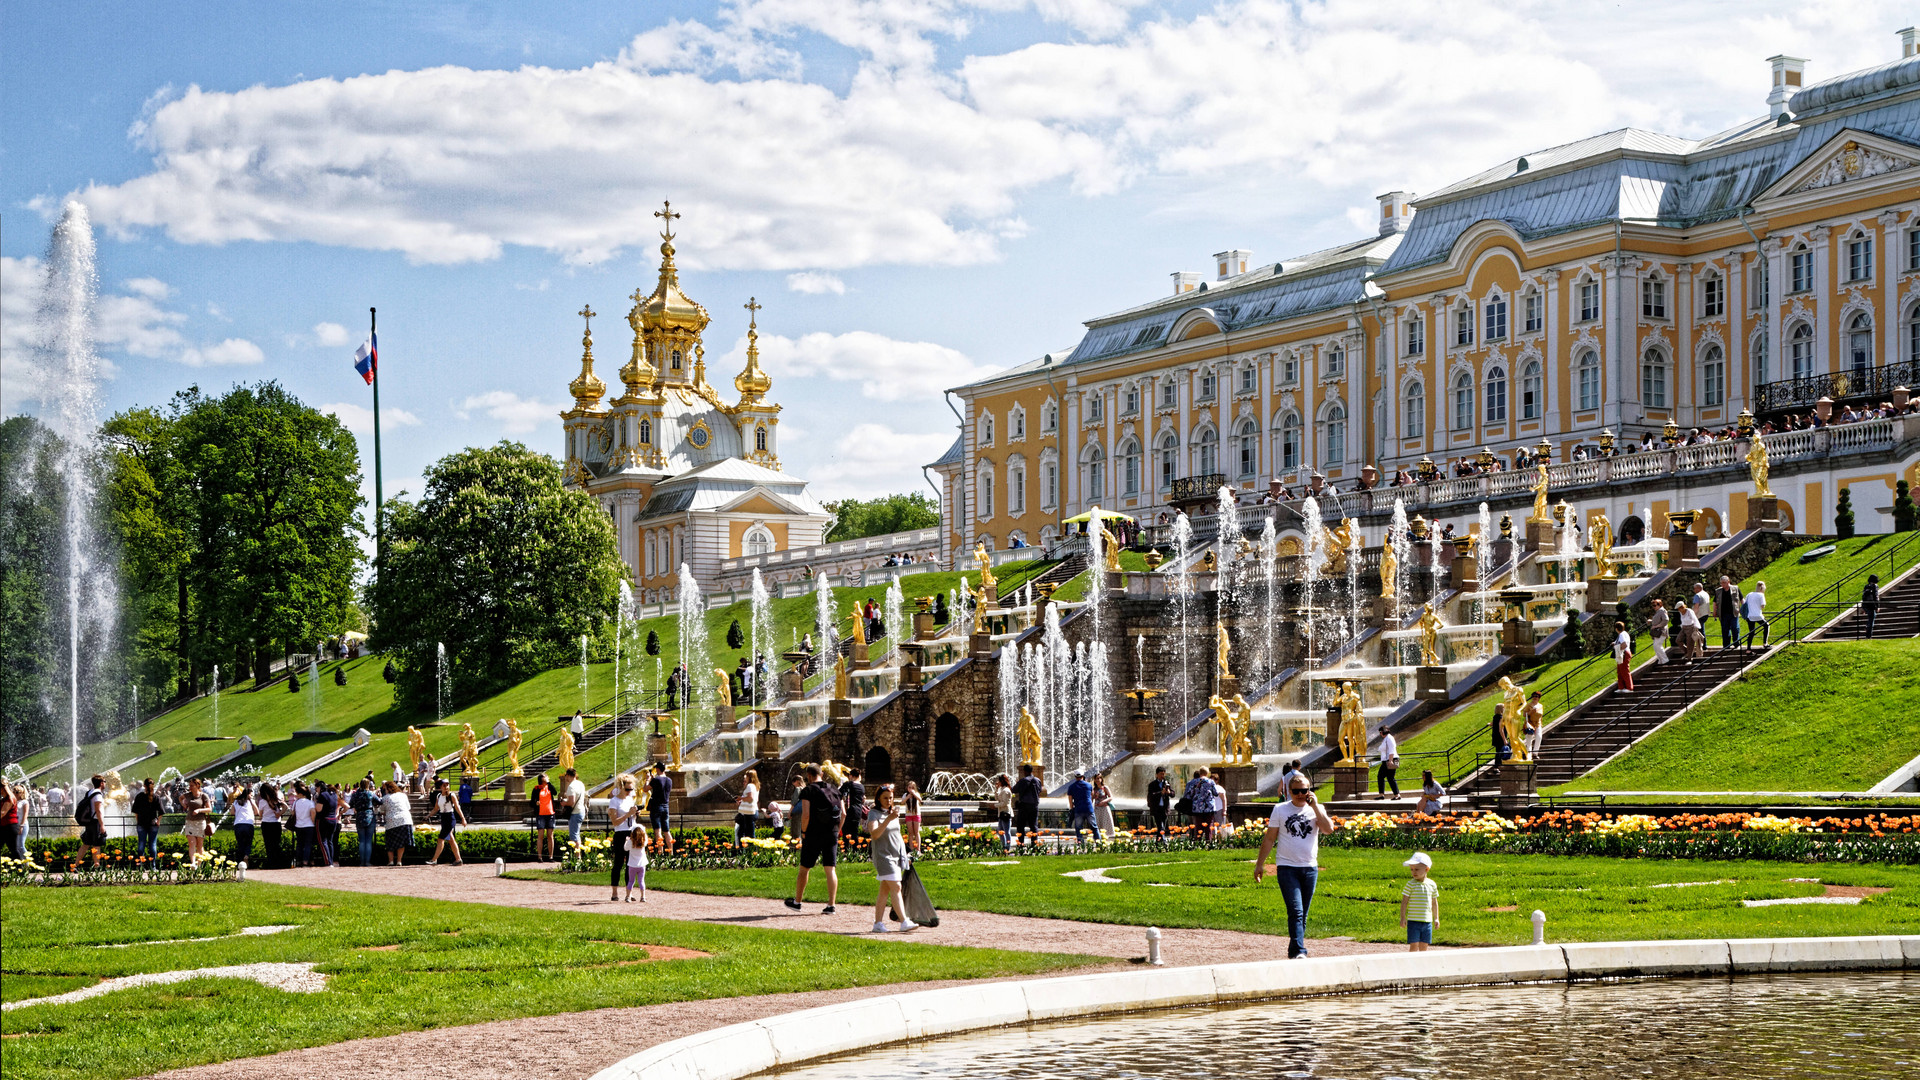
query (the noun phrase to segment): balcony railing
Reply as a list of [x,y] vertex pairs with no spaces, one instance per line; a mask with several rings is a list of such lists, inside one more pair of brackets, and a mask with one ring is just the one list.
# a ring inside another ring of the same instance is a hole
[[1226,484],[1226,476],[1222,473],[1212,473],[1203,475],[1175,478],[1172,483],[1168,502],[1177,505],[1215,499],[1220,488]]
[[1795,410],[1810,410],[1824,397],[1838,403],[1850,401],[1883,401],[1891,398],[1893,389],[1900,386],[1913,387],[1920,376],[1920,361],[1908,361],[1882,366],[1875,366],[1764,383],[1756,388],[1754,410],[1756,414],[1769,414]]

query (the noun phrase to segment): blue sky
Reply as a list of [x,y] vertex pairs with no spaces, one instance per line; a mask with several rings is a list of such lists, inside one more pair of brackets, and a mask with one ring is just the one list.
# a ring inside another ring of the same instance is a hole
[[759,297],[766,357],[784,413],[782,458],[824,498],[924,489],[918,469],[953,437],[941,387],[1075,343],[1082,320],[1160,295],[1174,270],[1207,270],[1211,252],[1239,246],[1268,261],[1366,234],[1379,191],[1430,189],[1510,156],[1629,124],[1696,138],[1765,111],[1767,55],[1805,55],[1812,80],[1895,58],[1911,4],[1624,3],[1596,13],[1552,3],[1282,3],[1275,0],[740,0],[730,3],[44,5],[4,0],[7,49],[0,74],[1,413],[39,409],[29,312],[50,222],[69,197],[87,202],[99,232],[106,407],[162,403],[177,389],[273,378],[363,430],[368,393],[349,366],[371,304],[380,307],[386,490],[419,489],[419,471],[450,450],[511,437],[558,454],[565,385],[578,370],[579,307],[593,305],[604,380],[626,354],[625,295],[655,280],[654,208],[675,201],[685,286],[715,317],[706,339],[710,379],[731,395],[750,295]]

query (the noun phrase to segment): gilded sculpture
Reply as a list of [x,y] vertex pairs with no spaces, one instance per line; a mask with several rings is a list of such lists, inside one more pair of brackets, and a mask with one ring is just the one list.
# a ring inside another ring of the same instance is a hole
[[1420,633],[1421,664],[1425,666],[1439,666],[1438,632],[1445,625],[1435,611],[1432,604],[1429,602],[1424,605],[1422,613],[1415,624]]
[[1356,682],[1343,681],[1335,698],[1335,704],[1340,714],[1339,743],[1342,758],[1337,764],[1350,766],[1362,763],[1366,755],[1367,736],[1360,694]]
[[1512,681],[1510,677],[1502,676],[1497,684],[1502,696],[1502,728],[1515,762],[1524,763],[1530,761],[1524,730],[1526,714],[1526,692]]
[[470,722],[462,725],[459,737],[460,745],[459,754],[463,777],[476,777],[480,775],[480,765],[477,746],[477,739]]
[[1355,542],[1355,531],[1352,519],[1344,517],[1338,526],[1323,529],[1325,540],[1327,560],[1322,569],[1323,574],[1335,576],[1346,574],[1348,568],[1349,552]]
[[1380,583],[1379,595],[1384,598],[1393,599],[1396,595],[1397,558],[1391,544],[1383,545],[1379,563]]
[[1595,560],[1595,576],[1599,578],[1611,578],[1617,576],[1617,567],[1613,559],[1613,532],[1610,520],[1604,513],[1596,513],[1590,525],[1589,533]]
[[507,776],[523,777],[524,773],[519,757],[524,735],[523,731],[514,719],[508,718],[505,722],[507,726]]
[[683,727],[680,718],[676,715],[669,715],[668,720],[669,728],[667,736],[669,743],[669,751],[668,756],[670,769],[679,770],[682,766]]
[[1096,506],[1091,524],[1097,532],[1102,554],[1103,565],[1108,572],[1120,572],[1120,545],[1113,533],[1106,529]]
[[422,762],[429,757],[425,742],[424,735],[415,727],[409,724],[407,746],[412,762],[412,771],[417,775],[421,770]]
[[1216,630],[1216,659],[1219,670],[1219,675],[1222,680],[1233,678],[1229,665],[1231,641],[1229,634],[1224,625],[1217,625]]
[[837,786],[845,782],[847,774],[844,768],[830,758],[823,758],[818,766],[824,779],[831,784]]
[[834,698],[841,700],[850,700],[850,678],[845,655],[836,658],[833,676]]
[[559,771],[563,773],[575,767],[575,742],[572,732],[567,728],[563,726],[561,730],[556,750],[556,764]]
[[986,620],[989,604],[988,594],[985,587],[981,586],[971,593],[973,600],[973,634],[979,634],[986,633]]
[[1253,723],[1252,707],[1241,694],[1236,694],[1232,700],[1235,707],[1236,725],[1233,746],[1233,758],[1235,763],[1243,765],[1253,765],[1253,745],[1250,737]]
[[1210,697],[1209,703],[1212,710],[1212,717],[1217,729],[1217,740],[1220,752],[1220,760],[1215,764],[1222,765],[1232,764],[1237,722],[1237,718],[1222,697],[1216,693]]
[[1750,447],[1744,459],[1749,466],[1755,497],[1766,498],[1773,496],[1769,484],[1770,468],[1767,448],[1761,435],[1757,432],[1750,437]]
[[1548,504],[1549,466],[1546,456],[1542,455],[1536,464],[1536,478],[1533,486],[1534,500],[1532,511],[1529,522],[1550,522]]
[[732,696],[730,675],[724,668],[715,667],[713,671],[716,681],[716,705],[723,707],[730,707],[734,704]]
[[1021,763],[1025,765],[1041,766],[1042,762],[1042,753],[1043,749],[1041,735],[1034,716],[1026,706],[1022,705],[1017,730],[1017,737],[1020,745]]
[[983,543],[977,543],[974,557],[979,569],[980,583],[983,590],[991,587],[997,582],[991,570],[991,559]]
[[852,624],[851,636],[855,644],[864,646],[869,643],[866,634],[865,621],[859,604],[856,600],[852,606],[849,617]]

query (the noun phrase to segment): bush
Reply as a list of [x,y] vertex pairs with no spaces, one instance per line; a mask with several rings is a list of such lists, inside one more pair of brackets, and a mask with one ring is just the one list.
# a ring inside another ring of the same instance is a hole
[[1892,509],[1895,532],[1915,531],[1917,518],[1916,505],[1911,495],[1908,480],[1902,479],[1896,482],[1896,495]]
[[1855,534],[1855,517],[1851,502],[1850,487],[1843,487],[1840,491],[1835,514],[1835,524],[1837,537],[1842,540],[1852,538]]

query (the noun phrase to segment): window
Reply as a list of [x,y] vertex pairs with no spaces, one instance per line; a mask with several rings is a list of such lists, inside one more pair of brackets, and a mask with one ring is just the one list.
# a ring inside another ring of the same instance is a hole
[[652,427],[650,419],[642,419],[639,426],[639,442],[643,445],[652,445]]
[[1242,423],[1238,430],[1237,444],[1239,468],[1238,475],[1242,478],[1252,478],[1258,473],[1258,465],[1259,433],[1257,427],[1250,419]]
[[1667,318],[1666,283],[1662,278],[1650,277],[1642,281],[1643,318],[1654,319],[1663,319]]
[[672,350],[670,356],[671,369],[679,371],[682,367],[681,351],[677,350]]
[[1496,365],[1488,371],[1484,396],[1487,424],[1504,423],[1507,416],[1507,380],[1504,368]]
[[1907,246],[1907,270],[1920,270],[1920,228],[1908,229],[1906,234]]
[[1791,377],[1795,379],[1807,378],[1813,374],[1814,364],[1814,344],[1812,327],[1804,322],[1795,326],[1790,335],[1790,353]]
[[1084,496],[1086,501],[1098,500],[1105,495],[1105,453],[1098,445],[1090,447],[1085,457],[1086,465],[1086,489]]
[[1723,352],[1719,346],[1709,346],[1703,357],[1702,370],[1702,404],[1708,406],[1724,405],[1726,398],[1726,366]]
[[757,452],[766,452],[768,448],[768,433],[766,427],[762,426],[755,429],[755,448]]
[[1857,234],[1847,242],[1847,281],[1854,282],[1872,279],[1872,255],[1873,243],[1872,238],[1863,234]]
[[1813,286],[1813,254],[1803,246],[1794,251],[1791,256],[1791,292],[1797,293],[1811,290]]
[[1423,384],[1417,381],[1410,384],[1404,393],[1402,421],[1402,438],[1416,438],[1424,435],[1424,423],[1426,404]]
[[1161,385],[1161,407],[1166,408],[1174,408],[1177,404],[1177,385],[1173,377],[1169,376],[1163,379]]
[[1657,350],[1648,350],[1643,357],[1642,374],[1643,382],[1642,391],[1644,405],[1649,408],[1663,409],[1667,407],[1667,367],[1664,355]]
[[1057,431],[1058,425],[1058,405],[1050,402],[1043,407],[1043,431],[1049,433]]
[[1524,309],[1524,332],[1531,333],[1541,331],[1543,324],[1543,296],[1539,293],[1530,291],[1525,296],[1523,301]]
[[751,556],[771,554],[775,548],[773,535],[763,526],[755,525],[746,532],[743,539],[743,554]]
[[1299,468],[1301,461],[1300,424],[1296,414],[1288,413],[1283,417],[1280,436],[1281,446],[1281,462],[1283,470],[1293,470]]
[[1331,345],[1327,352],[1326,375],[1330,377],[1338,377],[1344,373],[1344,347],[1338,344]]
[[1025,416],[1024,409],[1016,407],[1010,411],[1009,423],[1010,433],[1010,441],[1023,441],[1026,435],[1025,426]]
[[1008,470],[1008,502],[1010,515],[1016,516],[1026,513],[1025,497],[1025,472],[1023,466],[1010,466]]
[[1596,321],[1600,316],[1600,290],[1598,281],[1588,280],[1579,283],[1579,319],[1583,322]]
[[1128,386],[1123,393],[1123,415],[1134,415],[1139,412],[1140,402],[1140,389],[1136,386]]
[[1770,268],[1768,260],[1763,256],[1757,257],[1753,265],[1752,284],[1752,305],[1757,308],[1768,304],[1770,296]]
[[1855,316],[1849,325],[1847,333],[1849,366],[1855,376],[1866,373],[1873,365],[1873,347],[1872,320],[1867,314],[1862,313]]
[[1328,468],[1339,467],[1346,459],[1346,416],[1343,408],[1337,404],[1330,408],[1325,424],[1325,454],[1323,465]]
[[1198,440],[1198,467],[1196,475],[1209,476],[1219,472],[1218,451],[1218,435],[1211,427],[1201,433]]
[[1453,398],[1452,429],[1457,430],[1468,430],[1473,426],[1474,404],[1474,395],[1472,377],[1463,371],[1453,381]]
[[1121,447],[1119,452],[1122,460],[1123,470],[1124,493],[1128,495],[1138,495],[1140,491],[1141,475],[1141,457],[1138,443],[1129,438]]
[[991,413],[984,413],[977,419],[977,442],[983,446],[990,446],[994,444],[994,421]]
[[1174,480],[1178,477],[1178,441],[1175,435],[1170,432],[1162,437],[1159,453],[1160,479],[1159,485],[1162,490],[1171,489]]
[[1907,325],[1908,349],[1908,361],[1920,362],[1920,303],[1909,310]]
[[1096,423],[1104,420],[1104,393],[1095,390],[1086,396],[1087,420]]
[[1210,372],[1201,374],[1200,382],[1199,401],[1210,401],[1214,399],[1216,392],[1216,376]]
[[1406,327],[1406,354],[1410,356],[1423,355],[1425,342],[1424,321],[1423,317],[1417,315],[1408,320]]
[[1255,393],[1258,387],[1257,370],[1254,366],[1248,365],[1241,368],[1239,372],[1239,388],[1241,393]]
[[1725,315],[1725,281],[1718,273],[1707,275],[1703,281],[1702,304],[1702,317],[1717,317]]
[[1288,386],[1296,385],[1298,381],[1298,360],[1296,354],[1288,353],[1282,361],[1282,371],[1281,384]]
[[1768,382],[1769,365],[1769,353],[1768,338],[1762,333],[1756,336],[1753,347],[1753,363],[1754,379],[1756,384]]
[[1473,340],[1473,310],[1470,304],[1455,310],[1455,346],[1463,346],[1470,345]]
[[976,501],[978,516],[981,520],[989,520],[993,517],[994,497],[994,477],[990,466],[980,473],[978,479],[978,491]]
[[1541,418],[1543,403],[1543,374],[1542,365],[1537,361],[1528,361],[1523,370],[1521,381],[1521,420],[1537,420]]
[[1041,492],[1042,506],[1050,508],[1058,505],[1058,466],[1056,462],[1049,461],[1042,464],[1042,487]]
[[1490,299],[1484,307],[1485,341],[1503,340],[1507,337],[1508,321],[1508,305],[1505,298],[1496,296]]
[[1591,350],[1584,350],[1580,355],[1577,362],[1578,392],[1579,409],[1585,411],[1597,409],[1600,403],[1600,368],[1597,354]]

